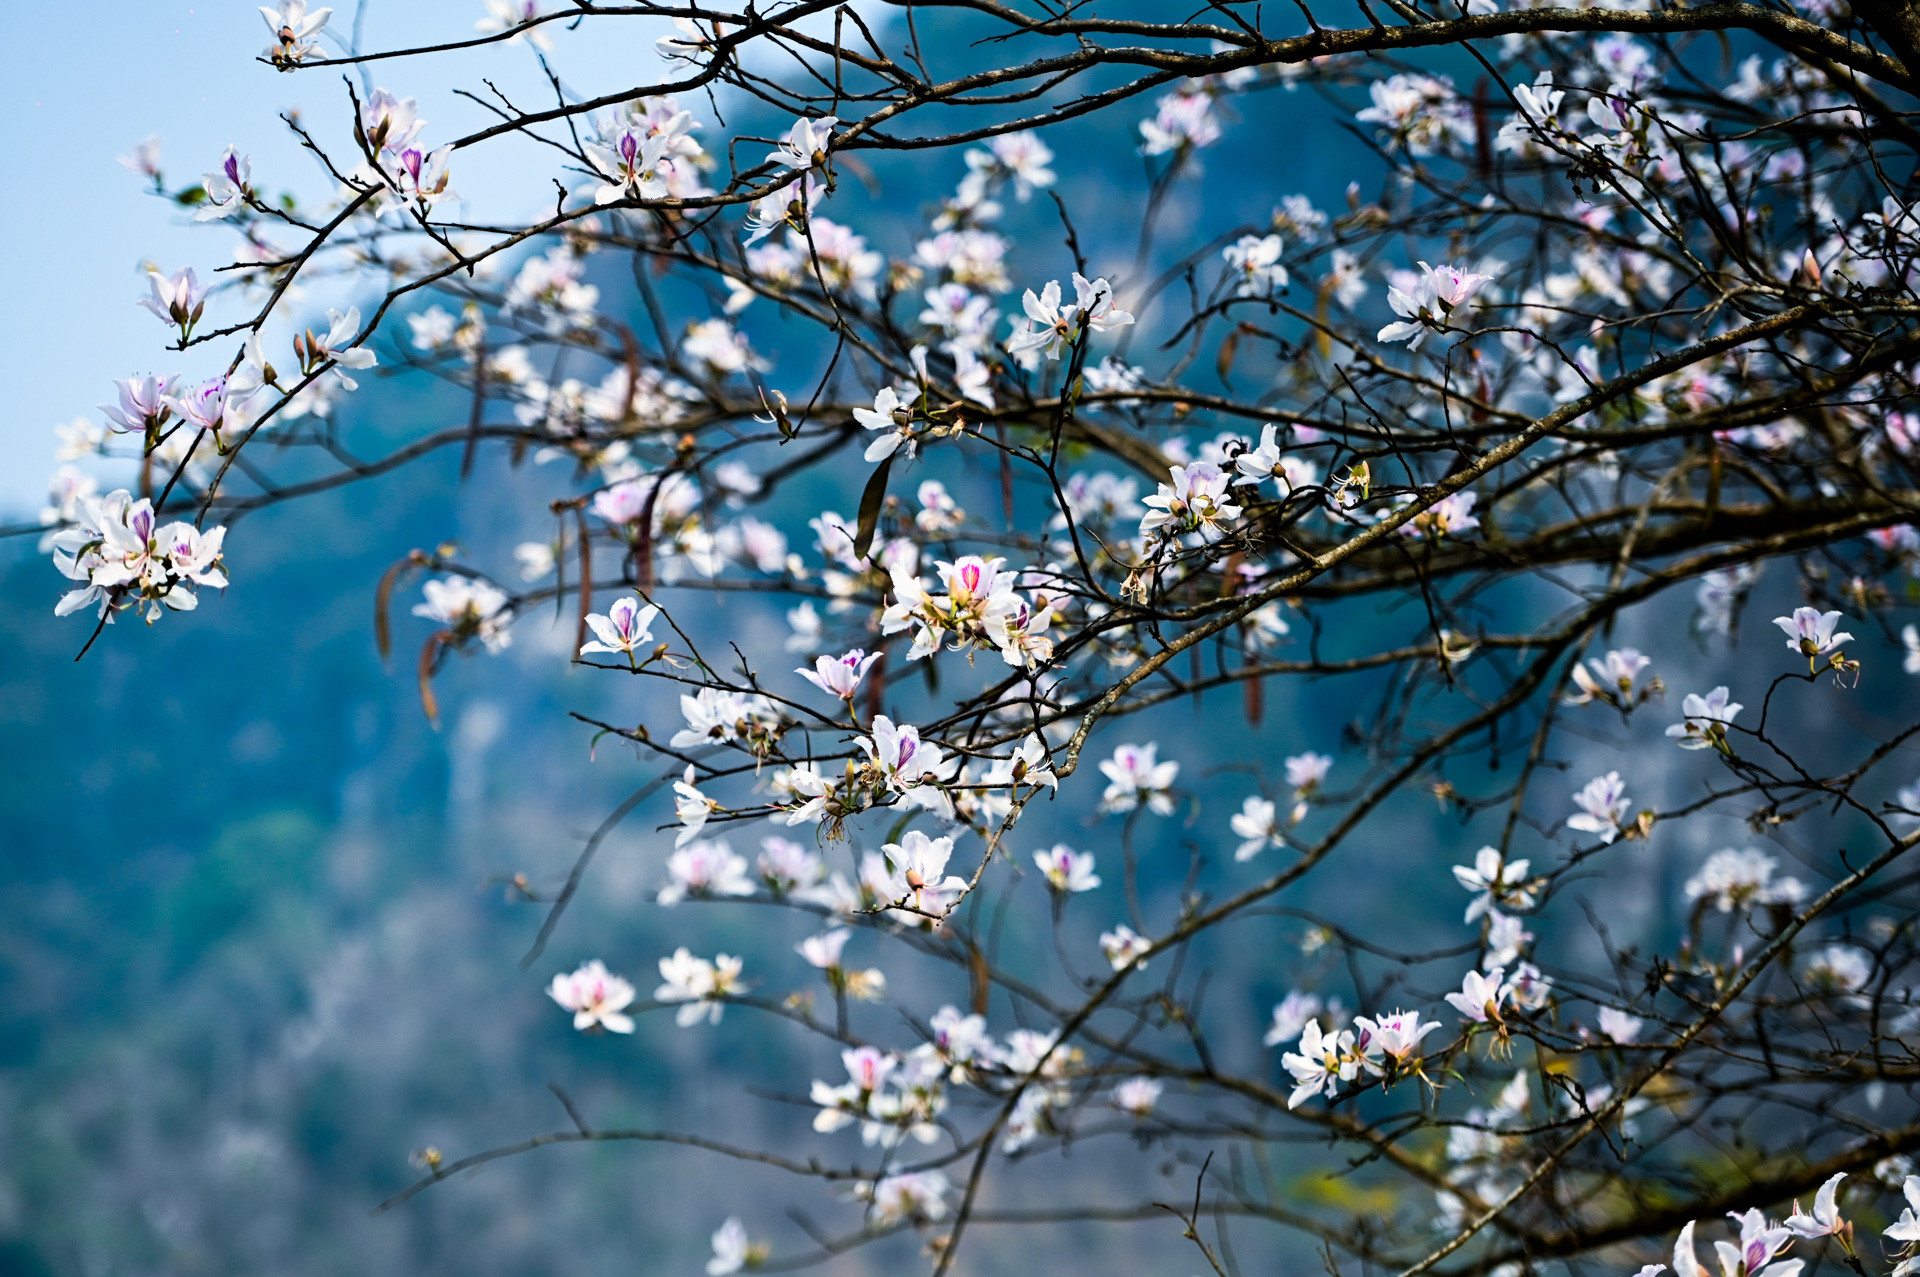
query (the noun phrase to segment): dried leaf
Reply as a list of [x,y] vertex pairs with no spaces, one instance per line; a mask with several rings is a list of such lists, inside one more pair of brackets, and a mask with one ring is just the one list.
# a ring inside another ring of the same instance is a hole
[[446,631],[439,631],[429,636],[422,648],[418,668],[419,693],[425,715],[430,724],[437,730],[439,725],[437,701],[431,687],[436,658],[444,641],[448,636]]
[[875,536],[886,493],[894,455],[889,455],[871,476],[861,496],[854,548],[857,556],[864,559],[868,556]]

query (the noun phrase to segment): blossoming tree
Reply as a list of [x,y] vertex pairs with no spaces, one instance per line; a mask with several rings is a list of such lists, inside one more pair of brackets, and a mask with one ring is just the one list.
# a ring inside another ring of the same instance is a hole
[[[44,544],[70,588],[47,603],[92,627],[195,609],[226,583],[227,521],[444,453],[538,468],[545,504],[498,519],[536,534],[507,563],[414,549],[374,587],[383,650],[402,591],[419,591],[421,703],[449,657],[502,650],[533,617],[564,610],[573,660],[648,706],[638,721],[581,711],[582,730],[627,740],[650,769],[571,868],[521,891],[544,910],[537,964],[607,831],[629,817],[678,829],[654,873],[658,904],[779,905],[812,924],[782,970],[676,945],[651,971],[555,970],[547,994],[582,1032],[629,1035],[646,1015],[725,1035],[749,1012],[830,1047],[835,1069],[791,1083],[813,1120],[806,1148],[746,1148],[690,1133],[571,1125],[509,1148],[429,1153],[407,1199],[461,1169],[551,1143],[667,1139],[786,1172],[843,1214],[799,1233],[731,1206],[716,1212],[709,1274],[824,1262],[887,1236],[918,1233],[936,1274],[995,1243],[978,1226],[1137,1220],[1179,1233],[1217,1273],[1237,1271],[1232,1234],[1279,1229],[1338,1272],[1702,1271],[1696,1227],[1725,1277],[1792,1277],[1807,1263],[1906,1274],[1920,1230],[1916,920],[1920,793],[1904,753],[1920,722],[1876,717],[1920,664],[1917,411],[1920,22],[1902,5],[1427,3],[1252,5],[796,2],[720,9],[633,2],[504,3],[433,49],[362,49],[303,0],[280,0],[262,60],[290,74],[348,75],[336,117],[286,120],[328,175],[318,197],[269,201],[234,148],[193,185],[168,184],[152,143],[127,162],[198,219],[240,235],[233,263],[153,275],[146,305],[182,374],[128,376],[100,426],[69,427],[68,456],[136,455],[139,484],[105,493],[83,465],[55,475]],[[1358,177],[1335,208],[1277,185],[1258,224],[1216,224],[1191,207],[1171,248],[1157,232],[1245,104],[1270,93],[1318,94],[1351,121]],[[405,93],[411,60],[520,41],[543,57],[578,29],[634,45],[637,82],[489,104],[495,124],[449,137]],[[335,408],[360,380],[404,368],[461,385],[471,407],[374,457],[350,448]],[[1057,132],[1094,118],[1147,160],[1147,186],[1116,255],[1112,206],[1076,206]],[[1184,1188],[1095,1203],[1061,1172],[1009,1200],[998,1177],[1096,1139],[1179,1169]],[[1316,916],[1296,900],[1382,863],[1460,918],[1450,945],[1416,952],[1373,906]],[[554,179],[514,220],[461,202],[460,175],[531,139]],[[1617,943],[1580,894],[1597,877],[1674,906],[1680,924],[1646,945]],[[329,277],[359,297],[281,350],[261,341],[301,285]],[[1209,964],[1232,960],[1298,983],[1274,1006],[1207,1000]],[[902,214],[859,188],[904,155],[927,214],[896,252],[881,247]],[[1193,801],[1232,731],[1255,743],[1236,812]],[[1337,686],[1345,732],[1266,713],[1272,688]],[[1790,598],[1773,639],[1729,646],[1763,570]],[[769,647],[714,627],[720,599],[776,607],[788,633]],[[1152,832],[1186,815],[1184,886],[1150,892]],[[1276,1148],[1324,1179],[1384,1186],[1386,1197],[1301,1194],[1271,1172]],[[1206,739],[1147,739],[1154,709],[1206,695]],[[1446,813],[1451,841],[1413,835],[1412,799]],[[1079,846],[1028,832],[1060,810],[1083,822]],[[1008,203],[1048,214],[1016,245]],[[1646,867],[1669,855],[1689,865],[1670,891]]]

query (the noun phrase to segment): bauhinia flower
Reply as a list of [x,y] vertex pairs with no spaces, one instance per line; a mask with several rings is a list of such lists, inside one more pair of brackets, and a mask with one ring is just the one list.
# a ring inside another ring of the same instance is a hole
[[1599,700],[1623,710],[1629,710],[1652,694],[1660,684],[1657,679],[1636,691],[1634,681],[1651,661],[1635,648],[1609,650],[1603,658],[1590,658],[1584,665],[1576,663],[1570,671],[1571,679],[1579,690],[1566,696],[1564,703],[1577,706]]
[[784,141],[766,157],[768,163],[804,172],[817,168],[825,172],[833,130],[839,121],[832,116],[814,120],[800,118],[796,120]]
[[1117,747],[1113,755],[1098,765],[1110,782],[1101,799],[1101,809],[1107,812],[1122,813],[1134,810],[1143,800],[1155,814],[1168,815],[1175,810],[1170,788],[1178,774],[1180,765],[1177,761],[1161,762],[1157,760],[1157,743],[1142,745],[1124,744]]
[[676,1023],[681,1027],[690,1027],[704,1019],[717,1024],[722,1017],[725,997],[741,992],[740,976],[743,965],[742,959],[719,953],[712,962],[693,956],[684,945],[658,963],[663,982],[653,993],[656,1001],[686,1003],[675,1014]]
[[1175,465],[1171,467],[1171,483],[1161,483],[1156,494],[1144,500],[1150,508],[1140,521],[1139,534],[1143,540],[1159,539],[1169,540],[1188,533],[1198,533],[1204,540],[1213,541],[1224,535],[1230,522],[1239,517],[1241,510],[1231,499],[1230,477],[1214,465],[1202,462],[1189,466]]
[[751,896],[755,890],[745,858],[735,853],[724,840],[700,840],[672,853],[668,860],[669,883],[656,895],[656,904],[671,906],[689,897],[708,898]]
[[194,221],[224,220],[245,208],[252,193],[250,185],[250,158],[242,156],[230,145],[224,153],[219,168],[203,175],[202,183],[207,202],[194,213]]
[[1284,245],[1280,235],[1270,234],[1264,237],[1246,235],[1224,249],[1222,255],[1235,286],[1235,295],[1244,298],[1265,297],[1288,283],[1288,272],[1279,260]]
[[897,725],[883,714],[873,718],[871,737],[861,737],[856,742],[867,756],[870,766],[884,785],[910,802],[930,809],[943,816],[952,816],[952,801],[939,785],[951,778],[953,767],[936,746],[921,741],[917,727],[905,724]]
[[676,839],[676,847],[681,847],[699,835],[710,815],[719,808],[719,804],[702,793],[694,783],[696,773],[695,764],[688,763],[682,779],[674,782],[676,816],[683,826]]
[[623,596],[613,603],[606,614],[589,613],[585,622],[596,637],[581,646],[579,655],[584,656],[593,653],[626,654],[631,665],[639,646],[652,640],[651,625],[659,613],[658,606],[643,605],[633,596]]
[[910,458],[917,450],[918,435],[913,429],[915,414],[910,402],[902,400],[894,388],[884,387],[876,393],[873,409],[855,408],[853,414],[856,422],[869,431],[881,432],[869,443],[863,455],[868,462],[878,462],[890,456],[904,445]]
[[456,645],[477,637],[488,651],[498,651],[511,645],[512,637],[509,629],[513,616],[507,595],[489,582],[463,576],[451,576],[425,582],[423,586],[424,601],[413,608],[413,614],[446,626],[449,642]]
[[1609,772],[1606,776],[1594,778],[1573,797],[1573,803],[1581,810],[1565,822],[1569,828],[1594,834],[1609,845],[1622,831],[1629,804],[1624,792],[1624,785],[1617,772]]
[[1084,892],[1099,887],[1101,880],[1094,872],[1095,858],[1092,853],[1078,852],[1063,844],[1057,844],[1051,849],[1035,853],[1035,862],[1053,892],[1063,895]]
[[1285,842],[1280,833],[1278,809],[1274,802],[1258,796],[1250,796],[1244,800],[1242,811],[1229,818],[1232,832],[1243,840],[1235,851],[1235,861],[1244,861],[1270,847],[1276,848],[1285,847]]
[[1127,1079],[1115,1086],[1111,1099],[1113,1106],[1138,1120],[1143,1120],[1150,1115],[1164,1089],[1164,1084],[1154,1078],[1134,1077]]
[[1142,957],[1152,946],[1152,942],[1136,933],[1124,924],[1119,924],[1111,931],[1102,933],[1098,941],[1103,955],[1116,972],[1132,968],[1144,969],[1146,964]]
[[947,912],[967,888],[966,880],[944,872],[953,850],[953,839],[949,837],[932,838],[918,830],[908,830],[899,844],[886,844],[882,850],[895,876],[890,886],[893,901],[902,901],[921,914],[941,915]]
[[1827,1179],[1817,1191],[1812,1214],[1803,1213],[1796,1198],[1793,1214],[1784,1221],[1784,1226],[1797,1237],[1804,1239],[1814,1239],[1824,1236],[1842,1234],[1848,1226],[1840,1216],[1837,1205],[1837,1189],[1848,1173],[1839,1172]]
[[199,282],[193,269],[189,266],[169,277],[156,270],[149,272],[150,296],[136,301],[162,321],[178,327],[183,342],[189,337],[194,326],[202,316],[208,287]]
[[1527,883],[1528,859],[1506,861],[1498,849],[1488,846],[1477,851],[1474,867],[1457,865],[1451,870],[1460,885],[1475,895],[1467,909],[1464,921],[1471,922],[1493,910],[1496,904],[1510,908],[1525,909],[1533,904],[1533,892]]
[[585,143],[585,151],[594,167],[605,180],[595,190],[595,204],[603,205],[622,200],[660,199],[668,194],[667,174],[670,170],[676,135],[666,132],[650,135],[645,123],[628,120],[603,141]]
[[172,416],[172,410],[167,401],[179,380],[177,376],[148,376],[117,379],[118,405],[98,405],[115,430],[142,435],[149,450],[158,442],[160,430]]
[[336,309],[328,309],[329,330],[318,336],[310,329],[294,338],[294,347],[304,373],[311,373],[332,363],[334,375],[345,390],[357,390],[357,383],[347,374],[346,369],[362,369],[374,366],[377,361],[376,353],[367,344],[351,345],[359,338],[360,310],[352,306],[344,313]]
[[474,26],[475,31],[485,34],[508,33],[506,43],[518,43],[525,37],[534,47],[547,52],[554,47],[549,37],[534,24],[542,15],[541,0],[485,0],[489,16],[477,21]]
[[1336,1095],[1340,1081],[1351,1081],[1357,1074],[1361,1061],[1355,1050],[1355,1036],[1352,1030],[1343,1030],[1333,1033],[1323,1031],[1318,1020],[1309,1018],[1304,1025],[1296,1051],[1283,1054],[1281,1063],[1293,1076],[1295,1085],[1287,1103],[1290,1110],[1315,1094]]
[[609,972],[600,959],[593,959],[570,974],[556,974],[547,990],[548,995],[563,1008],[574,1013],[574,1027],[581,1031],[597,1029],[624,1034],[632,1033],[635,1027],[633,1019],[623,1011],[634,1001],[635,989],[630,982]]
[[814,671],[801,668],[795,671],[822,690],[851,703],[868,671],[881,655],[877,652],[870,654],[859,648],[854,648],[838,657],[818,656]]
[[765,1262],[771,1252],[769,1243],[751,1241],[741,1220],[730,1216],[711,1236],[713,1255],[704,1268],[709,1277],[726,1277],[745,1268],[756,1268]]
[[1598,1026],[1602,1034],[1611,1041],[1623,1045],[1631,1044],[1635,1041],[1644,1022],[1640,1018],[1613,1007],[1601,1006],[1597,1013]]
[[265,50],[263,56],[281,70],[292,70],[311,55],[316,47],[315,38],[328,22],[333,9],[324,7],[308,12],[307,0],[281,0],[277,8],[260,6],[259,10],[272,35],[274,43]]
[[1356,1017],[1354,1023],[1364,1036],[1358,1040],[1363,1057],[1377,1051],[1383,1053],[1401,1067],[1418,1058],[1419,1044],[1424,1037],[1442,1026],[1437,1022],[1423,1022],[1418,1011],[1398,1010],[1375,1019]]
[[1028,322],[1007,339],[1006,348],[1010,353],[1038,352],[1055,361],[1088,329],[1100,332],[1134,323],[1133,314],[1115,308],[1113,287],[1105,278],[1089,281],[1076,272],[1072,277],[1076,293],[1076,302],[1063,305],[1058,281],[1049,281],[1038,296],[1029,288],[1023,295],[1023,306]]
[[1503,983],[1504,967],[1494,967],[1489,972],[1470,971],[1464,976],[1462,990],[1445,994],[1446,1001],[1453,1006],[1464,1020],[1475,1023],[1498,1023],[1501,1019],[1500,1008],[1511,990]]
[[1829,661],[1837,665],[1844,660],[1843,654],[1837,651],[1840,645],[1854,637],[1849,633],[1835,633],[1836,625],[1844,616],[1838,611],[1821,612],[1811,607],[1799,607],[1788,617],[1776,617],[1773,622],[1785,632],[1789,649],[1806,656],[1809,662],[1810,673],[1817,671],[1820,657],[1832,653]]
[[1403,320],[1381,328],[1376,339],[1382,342],[1409,341],[1409,349],[1417,349],[1430,331],[1445,331],[1457,310],[1465,308],[1483,285],[1490,281],[1490,276],[1469,272],[1450,265],[1430,266],[1424,261],[1420,263],[1421,273],[1411,294],[1395,286],[1388,289],[1388,303]]
[[1682,700],[1683,722],[1668,726],[1665,735],[1676,740],[1682,749],[1715,748],[1731,757],[1732,751],[1726,736],[1727,729],[1744,706],[1731,702],[1727,686],[1717,686],[1705,697],[1690,693]]

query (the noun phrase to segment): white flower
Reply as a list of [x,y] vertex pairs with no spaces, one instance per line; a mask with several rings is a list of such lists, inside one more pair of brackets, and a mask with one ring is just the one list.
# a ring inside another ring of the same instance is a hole
[[872,462],[883,460],[904,445],[910,457],[917,451],[917,438],[912,428],[915,413],[911,405],[902,400],[892,387],[884,387],[876,393],[873,409],[853,408],[853,415],[857,423],[869,431],[884,431],[870,443],[863,454],[865,460]]
[[804,939],[795,949],[810,965],[822,970],[830,970],[840,967],[842,954],[851,934],[847,928],[841,927]]
[[1224,249],[1222,255],[1236,283],[1236,295],[1245,298],[1269,296],[1276,288],[1287,285],[1289,272],[1278,262],[1284,245],[1280,235],[1270,234],[1264,237],[1246,235]]
[[1151,811],[1161,815],[1171,814],[1175,810],[1170,788],[1178,774],[1180,765],[1177,761],[1159,762],[1156,757],[1157,744],[1149,743],[1144,745],[1124,744],[1117,747],[1111,757],[1098,765],[1110,782],[1102,797],[1101,810],[1108,812],[1131,812],[1144,800]]
[[871,736],[858,738],[856,742],[889,788],[912,803],[932,810],[944,817],[952,816],[952,801],[938,783],[950,780],[954,767],[936,746],[922,742],[916,727],[904,724],[897,725],[883,714],[873,718]]
[[1315,1019],[1323,1009],[1322,999],[1315,995],[1292,989],[1283,1001],[1273,1007],[1271,1024],[1262,1041],[1269,1047],[1297,1039],[1309,1021]]
[[1836,624],[1842,619],[1842,613],[1835,611],[1822,612],[1810,607],[1802,607],[1795,610],[1791,616],[1774,618],[1774,623],[1785,632],[1789,649],[1808,657],[1811,672],[1818,657],[1834,650],[1853,637],[1850,633],[1835,633]]
[[1609,650],[1603,658],[1591,658],[1583,665],[1576,663],[1570,671],[1572,680],[1580,690],[1565,697],[1565,704],[1572,705],[1585,704],[1598,699],[1623,709],[1630,708],[1647,694],[1644,689],[1637,697],[1632,686],[1639,673],[1651,662],[1635,648]]
[[[611,605],[607,614],[588,614],[586,621],[596,638],[581,646],[579,655],[594,653],[626,653],[631,657],[640,645],[652,641],[651,625],[660,611],[655,605],[641,605],[633,596],[622,596]],[[552,558],[550,550],[546,560],[551,564]]]
[[1502,967],[1494,967],[1489,972],[1468,971],[1464,977],[1461,991],[1446,994],[1445,998],[1459,1013],[1464,1021],[1479,1023],[1500,1019],[1499,1008],[1510,990],[1502,983],[1505,972]]
[[1299,1040],[1297,1051],[1283,1054],[1281,1063],[1293,1076],[1295,1085],[1287,1103],[1290,1110],[1315,1094],[1336,1095],[1340,1081],[1352,1079],[1357,1074],[1358,1060],[1354,1053],[1355,1037],[1351,1030],[1342,1030],[1337,1033],[1323,1033],[1317,1020],[1308,1019]]
[[1597,1010],[1599,1032],[1612,1041],[1623,1045],[1634,1043],[1644,1023],[1641,1019],[1616,1008],[1604,1006]]
[[745,336],[737,332],[729,322],[722,318],[713,318],[692,324],[681,344],[682,351],[690,358],[705,363],[715,377],[747,371],[767,371],[771,366],[753,352]]
[[767,1244],[751,1242],[741,1221],[736,1217],[728,1217],[711,1236],[713,1255],[704,1268],[709,1277],[722,1277],[748,1267],[756,1267],[765,1260],[768,1250]]
[[511,645],[512,636],[508,629],[513,617],[507,595],[489,582],[464,576],[450,576],[425,582],[423,588],[424,602],[413,607],[412,614],[445,626],[455,644],[476,636],[489,651],[498,651]]
[[1757,849],[1724,849],[1713,853],[1685,886],[1685,898],[1691,901],[1711,901],[1718,911],[1727,912],[1774,904],[1796,904],[1805,898],[1806,887],[1792,877],[1772,878],[1775,860]]
[[1624,793],[1624,785],[1617,772],[1610,772],[1605,776],[1593,779],[1573,797],[1573,802],[1581,810],[1565,822],[1569,828],[1595,834],[1606,844],[1610,844],[1620,833],[1629,805]]
[[542,15],[540,0],[484,0],[490,15],[474,23],[474,31],[484,34],[512,32],[505,43],[518,43],[525,37],[534,47],[549,52],[553,47],[552,41],[538,28],[527,27]]
[[1244,800],[1242,811],[1231,817],[1229,822],[1232,832],[1243,840],[1235,852],[1235,859],[1242,862],[1270,847],[1277,848],[1286,846],[1278,828],[1278,809],[1274,802],[1258,796],[1250,796]]
[[1447,328],[1458,310],[1463,310],[1491,277],[1444,264],[1435,268],[1423,261],[1419,263],[1422,272],[1412,281],[1412,292],[1391,285],[1388,290],[1388,303],[1404,320],[1383,327],[1376,336],[1382,342],[1409,341],[1409,349],[1417,349],[1430,330]]
[[1839,1214],[1836,1200],[1838,1186],[1846,1177],[1847,1172],[1839,1172],[1827,1179],[1818,1190],[1811,1215],[1802,1213],[1796,1199],[1793,1214],[1784,1221],[1784,1226],[1798,1237],[1808,1239],[1837,1234],[1846,1226]]
[[1099,947],[1115,972],[1133,968],[1143,969],[1146,965],[1141,956],[1152,947],[1152,942],[1134,932],[1124,924],[1119,924],[1111,931],[1102,933],[1099,939]]
[[815,671],[802,668],[795,671],[820,689],[849,702],[853,699],[867,672],[880,657],[880,653],[869,654],[859,648],[854,648],[836,658],[823,655],[817,658]]
[[1884,1236],[1891,1240],[1907,1244],[1920,1243],[1920,1176],[1907,1175],[1901,1188],[1908,1204],[1895,1224],[1884,1230]]
[[914,909],[926,914],[945,914],[968,887],[965,879],[944,873],[954,847],[952,837],[931,838],[919,830],[908,830],[898,844],[887,844],[881,848],[894,876],[888,888],[891,900],[903,900]]
[[1058,844],[1049,850],[1035,853],[1035,863],[1045,877],[1051,890],[1059,894],[1076,894],[1097,888],[1102,880],[1094,872],[1095,858],[1092,853],[1077,852],[1064,844]]
[[1525,884],[1530,861],[1526,859],[1504,861],[1498,849],[1488,846],[1477,851],[1473,868],[1457,865],[1451,870],[1461,886],[1471,892],[1477,893],[1468,906],[1464,921],[1471,922],[1492,910],[1497,902],[1512,908],[1526,908],[1532,904],[1532,891]]
[[1150,1115],[1164,1089],[1164,1084],[1154,1079],[1137,1077],[1126,1079],[1115,1087],[1111,1098],[1114,1107],[1138,1119],[1144,1119]]
[[704,795],[694,783],[696,765],[689,763],[681,780],[674,782],[676,816],[683,826],[676,840],[676,847],[681,847],[699,835],[711,813],[718,809],[718,803]]
[[1156,495],[1146,498],[1145,503],[1149,508],[1140,521],[1139,534],[1143,540],[1158,536],[1166,540],[1188,533],[1198,533],[1204,540],[1213,541],[1223,535],[1231,521],[1239,517],[1241,509],[1231,501],[1231,478],[1214,465],[1202,462],[1187,466],[1171,466],[1171,483],[1160,483]]
[[203,175],[202,185],[208,202],[195,212],[194,221],[206,221],[228,218],[247,206],[247,198],[250,194],[250,158],[242,156],[230,145],[224,153],[219,168]]
[[635,1021],[623,1011],[635,998],[635,987],[623,978],[610,974],[602,962],[596,958],[569,974],[556,974],[547,990],[550,997],[564,1009],[574,1012],[574,1027],[579,1030],[598,1028],[621,1034],[633,1033]]
[[277,8],[259,6],[259,11],[273,36],[274,42],[263,55],[283,70],[290,69],[309,57],[316,47],[315,37],[329,20],[332,8],[324,7],[308,12],[306,0],[281,0]]
[[1911,623],[1902,628],[1901,639],[1905,654],[1903,664],[1904,671],[1910,674],[1920,674],[1920,628]]
[[1060,285],[1056,280],[1047,283],[1038,297],[1029,289],[1023,295],[1023,308],[1029,322],[1007,340],[1006,349],[1011,353],[1038,352],[1056,361],[1088,328],[1102,333],[1113,327],[1133,324],[1134,316],[1115,307],[1112,285],[1104,278],[1089,281],[1076,272],[1072,277],[1076,292],[1076,302],[1062,306]]
[[653,996],[657,1001],[685,1003],[676,1014],[676,1024],[688,1028],[704,1019],[718,1024],[724,1009],[723,998],[741,991],[738,980],[743,964],[741,959],[718,953],[712,962],[694,956],[683,945],[671,956],[660,960],[659,969],[664,982],[656,988]]
[[658,904],[669,907],[688,897],[739,897],[753,895],[755,888],[747,873],[747,860],[732,850],[724,840],[709,841],[701,840],[677,850],[668,859],[669,884],[660,890],[656,898]]
[[1437,1022],[1422,1022],[1418,1011],[1398,1010],[1375,1019],[1356,1017],[1354,1023],[1362,1035],[1357,1039],[1362,1056],[1382,1052],[1398,1061],[1403,1061],[1416,1052],[1420,1042],[1427,1034],[1442,1026]]
[[785,141],[767,156],[767,162],[804,172],[818,166],[824,168],[833,129],[838,122],[835,117],[825,117],[818,120],[810,120],[803,117],[795,121]]
[[1731,702],[1728,687],[1718,686],[1705,697],[1690,693],[1683,699],[1683,722],[1669,726],[1666,730],[1666,736],[1676,739],[1682,749],[1718,748],[1724,752],[1730,752],[1726,739],[1726,729],[1744,706]]

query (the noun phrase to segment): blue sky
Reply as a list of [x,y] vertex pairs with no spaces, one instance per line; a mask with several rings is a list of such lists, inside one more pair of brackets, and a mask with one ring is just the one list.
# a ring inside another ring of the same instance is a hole
[[[232,352],[166,353],[167,331],[134,301],[146,291],[143,263],[151,259],[169,270],[192,264],[203,276],[230,259],[232,233],[198,226],[150,195],[116,160],[150,132],[162,136],[168,181],[198,180],[230,143],[253,155],[255,183],[274,192],[291,187],[310,198],[326,193],[313,163],[292,145],[276,114],[296,106],[323,135],[345,142],[348,115],[339,73],[322,69],[285,76],[256,61],[268,38],[256,6],[239,0],[90,0],[85,4],[0,6],[0,34],[10,51],[10,73],[0,88],[0,162],[15,195],[0,207],[0,242],[6,243],[15,301],[0,309],[0,366],[12,400],[0,428],[0,521],[37,511],[54,461],[53,425],[90,414],[113,394],[110,379],[153,370],[204,376]],[[384,63],[374,82],[418,99],[432,135],[443,138],[471,128],[483,118],[478,107],[453,95],[452,88],[487,77],[527,102],[548,91],[526,46],[500,46],[444,57]],[[644,20],[590,34],[554,29],[556,63],[565,78],[596,86],[643,81],[659,69],[650,44],[665,26]],[[485,11],[479,0],[369,0],[364,32],[368,47],[389,48],[461,37]],[[456,186],[474,207],[509,216],[550,197],[553,162],[524,147],[456,172]],[[350,27],[357,0],[339,0],[333,22]]]

